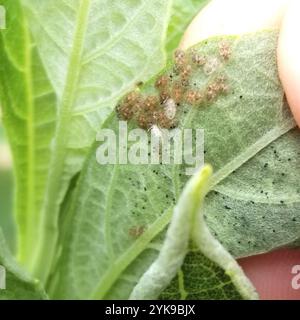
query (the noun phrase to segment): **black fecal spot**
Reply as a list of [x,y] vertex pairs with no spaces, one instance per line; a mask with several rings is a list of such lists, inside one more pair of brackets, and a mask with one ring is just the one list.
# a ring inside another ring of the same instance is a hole
[[238,244],[241,244],[241,241],[238,241]]
[[254,201],[250,201],[250,203],[254,205],[256,203]]
[[285,173],[281,173],[282,176],[285,176]]
[[218,195],[218,192],[216,191],[213,192],[215,193],[213,194]]
[[265,216],[262,216],[262,219],[265,219]]
[[263,194],[264,192],[262,189],[260,193]]
[[268,163],[265,163],[264,166],[264,168],[267,168],[268,167]]
[[291,160],[291,158],[288,158],[289,163]]
[[275,229],[274,231],[273,229],[273,233],[276,233]]
[[144,187],[144,191],[147,191],[147,189],[148,188]]
[[292,221],[295,222],[297,221],[296,218],[293,218]]
[[231,210],[231,208],[227,206],[225,206],[223,207],[227,210]]
[[241,94],[240,99],[243,99],[243,95],[242,96]]
[[166,198],[169,198],[169,196],[170,195],[166,194]]
[[279,202],[282,204],[284,204],[284,201],[282,200]]

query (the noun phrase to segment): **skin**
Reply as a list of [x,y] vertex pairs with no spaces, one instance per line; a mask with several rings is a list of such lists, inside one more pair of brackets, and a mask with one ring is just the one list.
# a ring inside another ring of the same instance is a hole
[[[299,126],[300,126],[300,43],[299,39],[300,21],[299,17],[300,13],[300,0],[212,0],[195,18],[187,29],[180,46],[183,50],[209,37],[217,35],[231,35],[257,31],[264,29],[277,28],[280,32],[278,50],[278,61],[279,75],[287,97],[290,107]],[[292,288],[291,282],[293,277],[292,271],[293,265],[300,265],[300,249],[283,249],[277,251],[252,257],[241,259],[239,262],[247,275],[256,287],[261,299],[300,299],[300,289],[296,290]]]

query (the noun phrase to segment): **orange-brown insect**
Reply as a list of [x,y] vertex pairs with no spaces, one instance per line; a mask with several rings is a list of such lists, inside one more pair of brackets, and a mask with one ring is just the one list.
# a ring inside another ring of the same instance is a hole
[[137,101],[141,96],[140,94],[134,91],[131,92],[125,97],[124,101],[128,103],[133,103]]
[[216,83],[211,83],[213,84],[208,85],[206,92],[207,99],[210,101],[214,100],[218,95],[219,93],[218,87]]
[[160,102],[163,103],[169,99],[170,97],[170,92],[168,90],[164,90],[160,92]]
[[181,71],[180,76],[181,81],[181,85],[185,87],[189,85],[189,79],[192,71],[192,67],[190,65],[186,65]]
[[218,78],[217,76],[216,82],[219,92],[224,93],[228,93],[229,89],[229,87],[227,83],[225,82],[227,82],[227,78],[224,76],[219,76]]
[[181,84],[179,83],[181,82],[178,82],[174,83],[174,84],[171,89],[171,94],[172,100],[173,98],[175,102],[178,103],[181,101],[184,94],[184,90]]
[[206,92],[207,99],[210,100],[210,101],[215,99],[219,94],[223,93],[227,93],[229,89],[228,85],[226,83],[226,79],[224,76],[220,76],[216,78],[214,82],[209,85],[208,86]]
[[147,115],[143,113],[142,113],[137,116],[137,122],[139,127],[143,129],[149,129],[149,127],[151,127],[153,121],[152,117]]
[[158,97],[153,95],[154,96],[150,96],[146,97],[146,98],[143,103],[144,103],[144,109],[148,112],[154,112],[157,107],[159,103],[159,101]]
[[123,103],[117,107],[117,111],[120,118],[123,120],[127,121],[133,118],[134,113],[134,109],[131,105],[127,103]]
[[228,60],[230,58],[231,54],[231,50],[228,42],[224,41],[221,41],[219,44],[219,53],[221,57],[225,60]]
[[143,226],[134,226],[129,229],[129,234],[131,237],[136,238],[140,237],[145,231],[145,227]]
[[191,65],[187,65],[182,69],[181,76],[183,78],[188,78],[190,75],[192,71],[192,69]]
[[164,111],[161,111],[157,116],[157,125],[161,128],[170,129],[176,127],[176,121],[175,119],[171,119],[166,115]]
[[180,64],[184,63],[186,58],[185,52],[183,50],[179,49],[177,49],[174,54],[175,62],[175,63]]
[[157,89],[162,89],[166,88],[169,82],[169,80],[168,76],[164,75],[160,76],[156,81],[155,86]]
[[205,64],[207,60],[206,57],[198,53],[194,50],[192,52],[192,62],[197,65],[200,66],[206,65]]
[[186,63],[186,55],[184,51],[179,49],[178,48],[175,52],[174,57],[175,62],[174,69],[176,73],[181,72],[184,67]]
[[185,98],[186,102],[193,105],[198,103],[202,102],[204,97],[203,96],[199,91],[195,90],[191,90],[187,92]]

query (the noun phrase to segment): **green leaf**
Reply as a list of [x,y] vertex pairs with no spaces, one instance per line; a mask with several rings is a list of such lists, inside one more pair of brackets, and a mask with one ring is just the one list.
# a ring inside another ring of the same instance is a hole
[[[44,291],[41,287],[38,281],[34,280],[22,270],[20,268],[15,262],[10,253],[7,247],[1,230],[0,231],[0,274],[1,272],[0,278],[1,280],[5,279],[5,289],[0,288],[0,300],[37,300],[48,299]],[[5,271],[5,277],[3,277],[3,267]],[[3,285],[3,283],[0,284]]]
[[[265,223],[259,216],[270,213],[267,204],[261,205],[260,198],[254,197],[261,192],[261,185],[272,184],[273,174],[263,176],[251,162],[258,162],[262,155],[269,158],[271,149],[276,145],[281,146],[281,139],[285,139],[285,151],[297,153],[299,149],[297,137],[298,131],[291,131],[295,124],[283,101],[283,92],[277,74],[276,56],[277,32],[266,32],[226,38],[231,51],[231,57],[228,62],[222,63],[216,73],[226,74],[230,88],[229,93],[210,103],[199,108],[184,104],[180,107],[184,112],[178,128],[205,128],[205,138],[206,162],[211,163],[215,169],[209,194],[204,208],[208,226],[214,231],[218,227],[219,233],[215,235],[219,240],[241,238],[248,234],[256,234],[257,239],[253,238],[250,244],[244,241],[240,243],[227,240],[225,247],[237,256],[249,255],[271,249],[259,240],[267,234],[273,248],[287,244],[299,236],[299,222],[293,221],[293,228],[288,222],[293,218],[289,207],[278,203],[277,212],[284,210],[281,214],[275,215]],[[92,150],[78,183],[69,212],[69,229],[61,248],[61,254],[53,274],[50,286],[52,295],[57,298],[84,298],[89,297],[127,299],[132,290],[142,275],[156,258],[164,239],[163,231],[171,218],[173,208],[187,179],[182,167],[171,165],[99,165],[95,158],[98,144]],[[215,208],[218,202],[214,201],[218,187],[234,178],[240,180],[235,195],[242,193],[247,184],[238,170],[247,170],[256,181],[254,188],[258,193],[250,193],[256,206],[240,209],[240,220],[251,219],[252,224],[236,224],[237,214],[236,210],[228,210],[234,203],[234,199]],[[220,38],[214,38],[197,45],[197,51],[211,59],[218,57]],[[216,75],[206,75],[201,68],[195,68],[193,78],[198,88],[204,88]],[[291,161],[274,161],[274,166],[279,165],[284,166],[285,172],[299,172],[299,157]],[[295,190],[294,179],[284,179],[275,194],[280,198],[284,196],[286,190]],[[113,114],[102,127],[112,129],[118,134],[119,123],[118,117]],[[132,230],[137,228],[143,229],[144,233],[138,237],[132,236]],[[129,122],[129,129],[136,126],[134,122]],[[144,89],[147,93],[151,88],[151,84]],[[280,232],[272,233],[275,226]],[[255,233],[259,228],[260,234]],[[298,210],[297,219],[300,219]]]
[[[299,149],[299,131],[293,131],[295,124],[284,102],[284,95],[278,78],[276,58],[277,33],[272,30],[258,33],[232,37],[210,39],[199,44],[194,49],[211,59],[218,57],[220,41],[226,40],[230,48],[231,56],[228,62],[222,62],[214,75],[207,75],[200,67],[193,70],[192,87],[205,88],[220,72],[228,78],[229,93],[211,102],[199,107],[192,107],[186,103],[182,104],[183,115],[179,122],[179,128],[203,128],[205,132],[205,151],[206,162],[213,165],[215,172],[212,178],[211,187],[204,209],[208,225],[213,232],[218,228],[217,238],[222,242],[226,240],[225,248],[237,256],[251,255],[293,242],[299,235],[299,223],[300,219],[295,184],[296,179],[283,178],[277,170],[276,179],[282,181],[278,188],[273,188],[268,195],[281,199],[289,189],[296,198],[291,197],[294,205],[277,203],[277,210],[271,211],[268,207],[269,203],[261,200],[260,191],[271,185],[278,165],[283,167],[289,178],[299,170],[299,156],[290,161],[282,157],[275,161],[273,171],[267,171],[262,175],[256,164],[261,164],[261,157],[268,157],[271,163],[271,150],[285,146],[285,152],[297,154]],[[52,296],[59,298],[85,298],[90,297],[120,299],[128,298],[139,279],[156,258],[164,239],[163,231],[171,219],[173,208],[187,180],[182,167],[173,165],[99,165],[95,158],[98,145],[94,145],[78,183],[69,212],[69,229],[61,248],[61,255],[55,268],[50,286]],[[218,188],[230,183],[231,179],[236,179],[236,186],[229,199],[216,200]],[[234,197],[248,192],[248,179],[255,179],[253,190],[248,196],[256,205],[246,207],[245,202],[239,202]],[[113,114],[102,127],[112,129],[118,134],[119,122],[117,116]],[[245,241],[235,242],[251,233],[256,234],[249,243]],[[131,231],[136,228],[145,232],[134,238]],[[145,92],[155,92],[151,83],[145,88]],[[129,129],[137,126],[134,122],[129,122]],[[262,219],[262,215],[272,215],[267,220]],[[268,236],[268,242],[261,240]],[[245,169],[248,175],[242,174]],[[252,223],[242,223],[248,220]]]
[[0,32],[0,102],[3,109],[3,120],[9,140],[13,156],[15,183],[15,207],[19,238],[18,253],[20,261],[28,267],[30,266],[32,254],[37,246],[38,228],[40,221],[40,212],[45,193],[46,180],[49,168],[51,140],[54,132],[56,108],[55,109],[56,100],[53,91],[44,71],[32,39],[19,1],[0,0],[0,4],[5,6],[7,14],[7,29]]
[[1,205],[0,210],[0,227],[2,227],[4,235],[8,243],[10,249],[15,253],[16,244],[15,225],[12,213],[12,199],[13,183],[10,160],[9,149],[6,138],[1,118],[1,108],[0,110],[0,201]]
[[144,274],[133,290],[130,298],[134,300],[153,300],[159,297],[163,299],[201,299],[205,298],[222,299],[235,299],[239,298],[254,299],[258,298],[255,290],[234,259],[211,234],[206,224],[203,216],[202,203],[209,188],[209,179],[213,171],[207,165],[189,181],[185,187],[174,210],[173,216],[162,248],[157,259]]
[[15,242],[16,238],[15,229],[15,225],[14,220],[12,214],[12,201],[13,181],[11,171],[0,167],[0,201],[1,205],[0,210],[0,226],[2,227],[4,235],[8,243],[10,249],[14,252],[16,247],[16,243]]
[[276,140],[221,182],[214,187],[214,192],[209,193],[205,208],[207,222],[218,239],[237,257],[241,257],[270,251],[278,247],[289,245],[300,238],[300,217],[299,213],[300,197],[299,181],[300,177],[299,145],[300,135],[299,129],[294,129]]
[[[169,14],[169,1],[157,0],[153,1],[139,0],[110,1],[106,0],[66,1],[56,0],[50,1],[24,0],[31,26],[38,49],[50,80],[58,97],[57,116],[57,126],[53,144],[47,189],[43,209],[41,238],[35,265],[35,273],[40,279],[46,280],[55,253],[58,231],[59,208],[65,195],[71,179],[81,168],[88,149],[95,138],[95,133],[118,99],[139,82],[144,81],[161,69],[165,59],[163,49],[166,30]],[[48,253],[45,258],[44,252]]]
[[168,55],[171,58],[175,50],[178,46],[183,35],[186,29],[192,20],[199,12],[210,0],[174,0],[173,2],[171,19],[168,28],[167,40],[166,47]]

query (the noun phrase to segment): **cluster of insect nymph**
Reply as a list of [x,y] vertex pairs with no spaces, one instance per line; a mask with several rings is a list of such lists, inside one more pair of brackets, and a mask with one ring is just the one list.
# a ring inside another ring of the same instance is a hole
[[182,105],[189,105],[192,107],[199,107],[211,103],[221,95],[228,93],[229,89],[228,83],[228,79],[223,75],[212,76],[212,80],[206,84],[203,88],[198,88],[192,80],[193,73],[198,72],[200,67],[207,76],[213,75],[220,67],[230,59],[231,53],[230,47],[228,42],[221,40],[219,44],[218,56],[212,57],[201,54],[194,48],[184,51],[179,49],[175,51],[173,67],[157,78],[154,84],[155,90],[155,94],[143,94],[137,89],[129,93],[121,102],[117,108],[118,115],[123,120],[127,121],[134,120],[140,128],[155,131],[162,129],[172,129],[178,127],[178,120],[182,110]]

